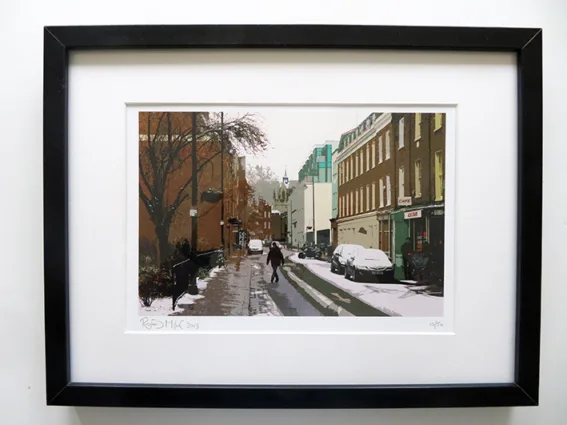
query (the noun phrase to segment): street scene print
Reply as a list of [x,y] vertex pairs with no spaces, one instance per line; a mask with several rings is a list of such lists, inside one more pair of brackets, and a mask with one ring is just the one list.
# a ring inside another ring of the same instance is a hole
[[139,235],[138,298],[140,316],[322,316],[443,317],[444,286],[446,114],[442,113],[378,112],[352,108],[320,108],[266,107],[248,111],[139,112]]

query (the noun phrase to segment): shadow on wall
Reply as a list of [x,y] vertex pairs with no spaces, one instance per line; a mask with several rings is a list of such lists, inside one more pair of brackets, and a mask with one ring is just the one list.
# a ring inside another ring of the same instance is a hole
[[[376,410],[362,410],[358,411],[338,410],[331,411],[323,410],[270,410],[198,409],[189,411],[181,409],[165,409],[103,408],[80,407],[68,410],[70,416],[75,412],[78,420],[69,418],[65,424],[82,425],[153,425],[160,423],[171,425],[217,425],[230,423],[232,425],[288,425],[292,423],[299,425],[343,425],[347,423],[359,425],[370,425],[376,423]],[[464,425],[483,424],[509,424],[514,423],[511,408],[486,408],[482,409],[413,409],[404,410],[396,409],[380,411],[380,422],[392,425],[424,424],[447,425],[460,424]]]

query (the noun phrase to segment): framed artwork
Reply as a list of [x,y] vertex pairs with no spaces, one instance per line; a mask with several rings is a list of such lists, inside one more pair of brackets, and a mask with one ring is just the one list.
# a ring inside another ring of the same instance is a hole
[[538,405],[541,295],[542,151],[542,30],[529,28],[334,26],[92,26],[46,27],[44,31],[44,231],[47,405],[215,408],[379,408],[523,406]]

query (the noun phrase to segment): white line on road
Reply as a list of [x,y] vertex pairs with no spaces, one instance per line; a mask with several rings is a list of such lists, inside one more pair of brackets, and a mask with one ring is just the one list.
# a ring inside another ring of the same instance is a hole
[[343,308],[344,307],[339,306],[333,301],[312,287],[302,280],[287,268],[286,269],[289,277],[308,294],[314,300],[319,304],[325,308],[331,310],[335,312],[340,316],[355,316]]

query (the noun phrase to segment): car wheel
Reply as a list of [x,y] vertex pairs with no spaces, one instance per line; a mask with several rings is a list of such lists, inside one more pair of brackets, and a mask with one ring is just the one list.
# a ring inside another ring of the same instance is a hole
[[359,278],[356,267],[354,269],[353,267],[352,279],[355,283],[356,282],[360,279]]
[[330,270],[332,274],[336,273],[336,270],[333,263],[331,262]]
[[348,269],[345,265],[344,274],[345,279],[349,279],[348,270]]

